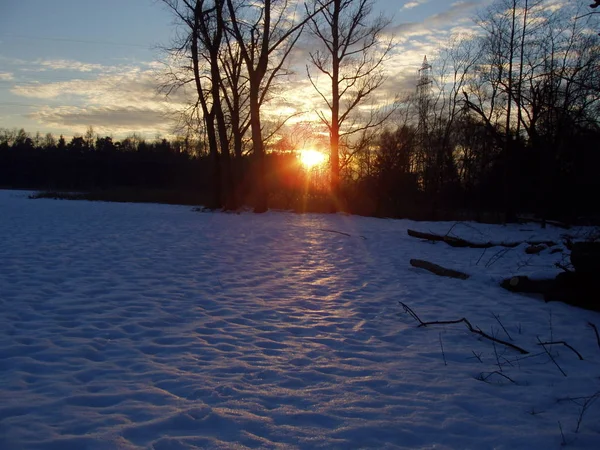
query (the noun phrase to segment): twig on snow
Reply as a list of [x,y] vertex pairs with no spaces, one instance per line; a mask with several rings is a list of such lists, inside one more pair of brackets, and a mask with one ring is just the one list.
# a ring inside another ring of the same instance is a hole
[[[465,222],[464,222],[460,221],[462,222],[458,222],[454,225],[461,225],[465,227],[469,228],[473,230],[482,236],[484,236],[484,233],[479,230],[475,227]],[[452,229],[454,226],[451,228]]]
[[[320,228],[317,228],[318,231],[328,232],[333,233],[340,234],[348,237],[352,237],[352,235],[347,233],[338,231],[336,230]],[[364,240],[368,240],[367,239],[366,237],[362,235],[358,235],[358,237]]]
[[561,446],[566,446],[567,444],[564,433],[562,427],[561,423],[562,422],[558,421],[558,424],[562,438]]
[[444,365],[447,366],[447,363],[444,350],[441,333],[440,331],[439,336],[439,340],[441,349],[444,362]]
[[577,426],[575,432],[577,433],[579,430],[584,415],[587,410],[600,396],[600,391],[599,391],[594,394],[586,399],[585,400],[581,408],[577,423]]
[[510,248],[503,248],[494,254],[488,261],[485,265],[486,269],[490,267],[503,257],[507,253],[512,249]]
[[511,366],[512,367],[514,367],[513,363],[510,360],[503,356],[500,357],[505,361],[505,363]]
[[477,266],[485,254],[487,250],[487,249],[488,248],[484,249],[482,253],[478,259],[476,263]]
[[567,377],[567,375],[564,371],[556,361],[555,359],[548,350],[538,337],[537,338],[537,339],[539,343],[543,348],[552,361],[564,376]]
[[598,346],[600,349],[600,336],[597,328],[595,324],[591,322],[588,322],[588,325],[594,330],[596,337]]
[[[562,398],[558,399],[558,402],[567,401],[567,400],[571,401],[581,407],[577,422],[577,425],[575,430],[576,434],[579,430],[584,416],[586,412],[593,403],[600,398],[600,391],[598,391],[590,396],[574,397]],[[583,399],[583,403],[579,402]]]
[[484,376],[484,372],[480,373],[480,375],[478,379],[485,382],[491,377],[491,375],[495,374],[505,378],[514,384],[516,384],[516,383],[513,379],[501,372],[497,371],[493,371]]
[[513,340],[512,338],[506,329],[503,324],[500,320],[499,316],[494,313],[492,313],[493,316],[497,321],[502,328],[505,333],[512,342]]
[[540,414],[541,414],[545,411],[536,411],[534,407],[533,406],[529,412],[530,415],[534,416]]
[[445,237],[449,236],[454,227],[460,222],[455,222],[448,231],[445,235]]
[[554,264],[556,265],[555,266],[560,269],[568,273],[574,272],[570,268],[565,265],[562,264],[558,262]]
[[405,312],[412,316],[413,318],[421,324],[423,323],[421,319],[419,317],[409,306],[404,303],[400,301],[399,302],[403,307]]
[[453,324],[464,323],[471,332],[479,335],[486,339],[496,342],[516,350],[522,354],[529,354],[528,351],[509,342],[507,342],[489,335],[478,328],[476,328],[464,317],[458,320],[442,321],[437,321],[423,322],[411,308],[400,300],[399,303],[403,306],[404,310],[412,316],[415,320],[419,322],[419,327],[425,327],[429,325],[438,325]]
[[477,354],[472,350],[472,352],[475,358],[479,360],[480,363],[484,363],[483,362],[481,358],[481,352],[479,355]]
[[535,353],[529,354],[526,356],[521,357],[519,356],[516,357],[515,360],[518,364],[521,360],[525,360],[525,359],[537,357],[545,354],[545,352],[537,352],[539,353]]
[[496,360],[497,364],[498,367],[500,372],[502,372],[502,366],[500,363],[498,354],[497,349],[495,343],[496,342],[492,342],[493,347]]
[[561,344],[565,346],[571,350],[577,355],[580,360],[584,360],[584,359],[580,353],[574,348],[566,342],[564,341],[552,341],[548,342],[541,342],[537,344],[540,345],[559,345]]

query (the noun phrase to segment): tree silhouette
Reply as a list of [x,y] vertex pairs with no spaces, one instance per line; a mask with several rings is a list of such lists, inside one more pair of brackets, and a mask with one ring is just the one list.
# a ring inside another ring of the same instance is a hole
[[308,11],[305,17],[297,19],[294,11],[295,3],[287,0],[264,0],[264,2],[253,2],[237,4],[232,0],[226,0],[229,11],[231,31],[239,47],[249,82],[249,98],[250,118],[253,152],[257,168],[255,212],[260,213],[268,210],[268,196],[266,182],[265,148],[260,110],[275,78],[282,70],[284,64],[301,34],[303,27],[320,9]]
[[318,115],[329,131],[330,141],[330,176],[332,200],[332,211],[338,210],[340,203],[340,140],[379,124],[388,117],[376,118],[372,116],[364,122],[352,121],[351,126],[344,127],[345,123],[351,121],[351,115],[385,80],[381,66],[392,47],[391,40],[385,41],[382,34],[389,21],[381,16],[369,24],[367,20],[373,9],[374,0],[314,0],[314,7],[321,12],[312,17],[310,23],[311,32],[320,42],[322,48],[310,53],[310,61],[317,73],[326,77],[330,81],[327,89],[318,84],[317,75],[313,74],[307,65],[307,73],[311,84],[327,105],[328,114],[318,111]]

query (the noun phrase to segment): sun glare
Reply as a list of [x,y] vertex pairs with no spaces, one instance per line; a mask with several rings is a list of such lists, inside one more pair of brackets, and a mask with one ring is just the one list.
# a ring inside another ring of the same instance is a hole
[[316,166],[324,163],[326,158],[325,154],[319,151],[311,149],[304,149],[299,151],[299,158],[302,165],[307,168],[312,168]]

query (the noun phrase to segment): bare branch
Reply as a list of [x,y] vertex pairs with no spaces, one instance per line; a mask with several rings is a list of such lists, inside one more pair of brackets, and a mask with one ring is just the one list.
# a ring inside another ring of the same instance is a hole
[[488,340],[504,345],[517,351],[522,354],[529,354],[528,351],[509,342],[507,342],[489,335],[478,328],[474,328],[470,322],[464,317],[458,320],[442,321],[437,321],[423,322],[409,306],[399,300],[399,303],[403,306],[404,310],[412,316],[415,320],[419,322],[419,327],[425,327],[431,325],[439,325],[452,324],[465,323],[470,332],[477,334]]

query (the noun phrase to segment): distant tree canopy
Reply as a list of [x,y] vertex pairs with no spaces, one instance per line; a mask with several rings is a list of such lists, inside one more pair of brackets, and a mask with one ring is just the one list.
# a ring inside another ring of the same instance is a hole
[[[179,137],[174,139],[158,138],[149,142],[136,135],[131,135],[121,140],[98,136],[74,136],[68,142],[62,135],[57,140],[51,133],[42,138],[38,133],[34,136],[24,130],[0,129],[0,188],[16,188],[46,190],[96,191],[124,188],[179,191],[181,198],[189,199],[191,192],[198,200],[198,204],[209,205],[213,198],[213,162],[205,142],[188,137]],[[284,150],[266,155],[265,180],[276,207],[292,208],[301,203],[300,196],[322,195],[324,187],[323,176],[314,176],[317,172],[304,168],[295,152],[299,148],[286,146]],[[251,204],[254,200],[252,187],[256,176],[253,170],[250,155],[240,158],[239,173],[242,181],[238,184],[241,204]]]
[[96,137],[92,139],[81,136],[72,137],[68,143],[62,135],[58,140],[51,133],[40,139],[39,135],[32,137],[23,130],[12,130],[0,129],[0,186],[7,187],[57,189],[87,189],[106,188],[118,186],[136,186],[160,188],[199,188],[202,177],[202,152],[199,146],[192,146],[182,138],[171,142],[166,139],[159,139],[153,142],[147,142],[133,135],[120,141],[115,141],[110,137]]

